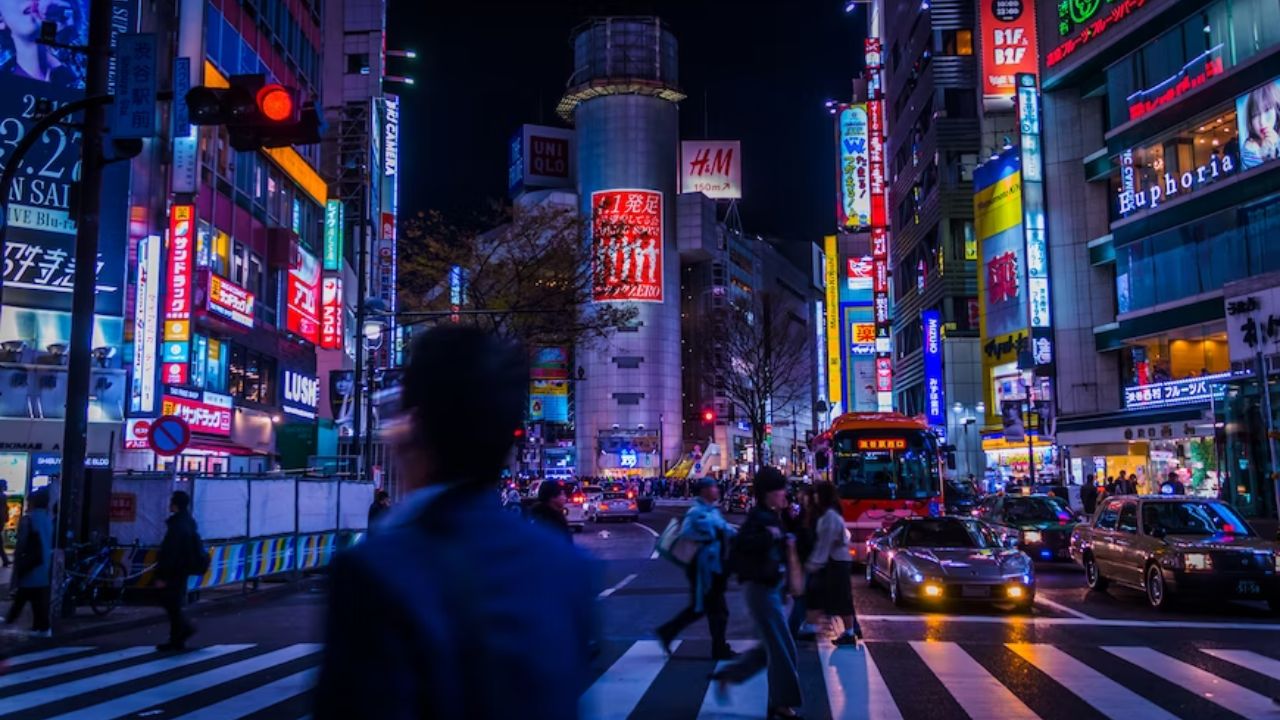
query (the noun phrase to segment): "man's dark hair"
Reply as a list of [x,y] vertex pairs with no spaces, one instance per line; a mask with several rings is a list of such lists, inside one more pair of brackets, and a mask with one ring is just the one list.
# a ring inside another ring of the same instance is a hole
[[450,325],[432,329],[414,340],[403,380],[402,409],[412,417],[412,445],[429,451],[438,480],[496,483],[526,413],[530,366],[524,349],[473,327]]
[[381,490],[376,493],[375,498],[376,501],[390,500],[390,496],[388,492],[384,490]]
[[829,510],[834,510],[838,513],[841,513],[840,499],[834,484],[827,482],[818,482],[813,485],[814,498],[817,514],[822,514]]
[[546,502],[564,493],[565,489],[564,485],[558,481],[552,480],[542,481],[539,487],[538,494],[538,500],[542,502]]
[[177,508],[178,511],[185,511],[189,509],[191,500],[189,494],[184,491],[175,491],[171,497],[171,505]]

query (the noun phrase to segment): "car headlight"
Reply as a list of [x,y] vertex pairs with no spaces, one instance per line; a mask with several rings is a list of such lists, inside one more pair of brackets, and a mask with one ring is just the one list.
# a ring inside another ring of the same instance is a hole
[[1024,543],[1037,543],[1042,542],[1043,538],[1042,532],[1033,530],[1029,530],[1022,533],[1022,539]]
[[901,561],[902,570],[908,579],[912,582],[916,584],[923,582],[925,578],[919,570],[909,563],[905,561]]
[[1211,571],[1213,567],[1211,556],[1204,553],[1186,553],[1181,556],[1183,568],[1188,571]]

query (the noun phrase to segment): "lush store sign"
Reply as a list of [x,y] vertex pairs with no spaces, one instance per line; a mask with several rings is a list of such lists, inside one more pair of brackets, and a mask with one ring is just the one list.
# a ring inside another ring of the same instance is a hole
[[289,370],[285,370],[282,374],[282,407],[285,413],[308,420],[314,420],[319,403],[319,379],[314,376]]

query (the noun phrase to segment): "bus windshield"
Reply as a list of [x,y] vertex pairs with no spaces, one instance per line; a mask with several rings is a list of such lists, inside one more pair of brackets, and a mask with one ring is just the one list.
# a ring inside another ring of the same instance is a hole
[[841,497],[847,499],[927,499],[938,495],[940,482],[937,456],[932,438],[923,431],[894,432],[858,431],[836,432],[832,445],[834,470],[833,477]]

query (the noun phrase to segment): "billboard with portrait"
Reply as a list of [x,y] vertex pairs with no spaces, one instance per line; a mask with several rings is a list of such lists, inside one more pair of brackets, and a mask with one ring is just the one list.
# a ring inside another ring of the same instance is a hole
[[1245,171],[1280,159],[1280,78],[1256,88],[1236,100],[1237,119],[1240,142],[1241,171]]
[[635,302],[664,302],[663,194],[659,191],[639,189],[619,189],[592,192],[593,301],[598,302],[630,301]]

